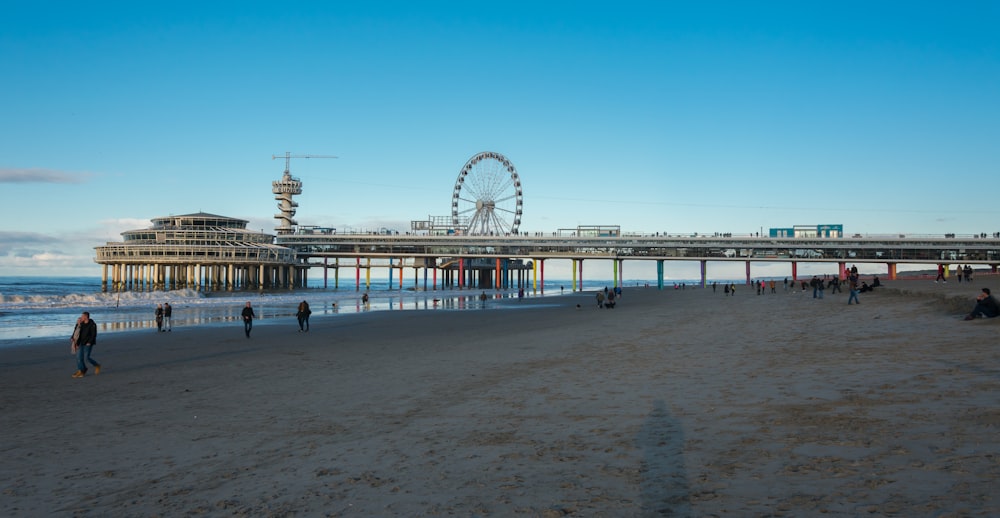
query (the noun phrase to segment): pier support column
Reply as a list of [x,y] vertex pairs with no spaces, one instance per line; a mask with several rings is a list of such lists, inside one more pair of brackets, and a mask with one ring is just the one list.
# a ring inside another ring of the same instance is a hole
[[[540,288],[540,292],[544,294],[545,278],[544,267],[545,261],[543,258],[540,262],[540,282],[541,280]],[[581,277],[582,275],[582,265],[581,267]]]
[[464,285],[464,264],[463,266],[464,261],[460,256],[457,263],[458,269],[458,289],[462,289]]
[[838,262],[838,276],[839,280],[843,280],[847,279],[847,268],[845,262]]
[[370,291],[371,281],[370,277],[371,269],[371,258],[366,258],[366,270],[365,275],[366,287],[366,291]]
[[751,263],[748,259],[748,261],[746,261],[746,284],[749,285],[751,284]]
[[657,273],[657,289],[662,291],[664,284],[664,260],[660,259],[656,261]]
[[792,261],[791,266],[791,271],[792,279],[793,283],[798,281],[797,274],[797,262]]
[[538,267],[539,261],[533,258],[532,263],[532,277],[533,291],[538,291]]
[[499,291],[501,289],[502,285],[501,262],[501,258],[497,258],[495,261],[495,277],[494,286],[495,290]]
[[888,280],[897,280],[897,263],[887,263],[888,273]]
[[360,274],[361,270],[360,257],[356,257],[356,291],[360,291]]
[[700,274],[701,288],[705,288],[707,284],[707,260],[700,260]]
[[618,277],[619,287],[624,287],[624,270],[623,272],[624,260],[622,259],[617,259],[617,265]]
[[577,259],[571,259],[571,284],[572,288],[571,291],[577,291]]

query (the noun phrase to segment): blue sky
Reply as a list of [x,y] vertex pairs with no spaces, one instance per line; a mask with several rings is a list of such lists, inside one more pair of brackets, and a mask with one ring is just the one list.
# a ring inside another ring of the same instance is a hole
[[993,2],[613,2],[37,2],[5,2],[0,8],[0,188],[5,193],[0,228],[0,275],[99,275],[92,248],[158,216],[203,211],[248,219],[252,228],[273,229],[276,209],[270,187],[285,165],[272,153],[334,154],[338,160],[293,160],[291,171],[305,182],[296,219],[303,224],[359,229],[389,227],[406,231],[411,220],[449,214],[451,190],[464,162],[480,151],[499,151],[515,164],[525,187],[523,231],[547,231],[591,224],[619,225],[628,232],[747,232],[796,224],[843,223],[846,233],[975,233],[1000,231],[994,186],[1000,171],[1000,4]]

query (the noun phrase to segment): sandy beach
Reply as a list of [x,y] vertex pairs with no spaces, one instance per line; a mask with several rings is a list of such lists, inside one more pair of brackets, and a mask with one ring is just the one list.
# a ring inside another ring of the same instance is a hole
[[0,510],[3,516],[794,516],[1000,516],[1000,318],[962,322],[981,286],[1000,292],[998,277],[985,275],[970,284],[896,281],[848,307],[846,292],[817,299],[800,290],[759,296],[743,285],[732,298],[710,289],[664,290],[629,288],[615,310],[598,310],[592,293],[523,300],[523,309],[387,312],[314,318],[310,333],[298,333],[297,323],[258,325],[247,340],[241,326],[180,328],[171,333],[116,333],[100,337],[93,356],[105,366],[100,375],[76,379],[67,339],[5,351],[0,364],[3,429]]

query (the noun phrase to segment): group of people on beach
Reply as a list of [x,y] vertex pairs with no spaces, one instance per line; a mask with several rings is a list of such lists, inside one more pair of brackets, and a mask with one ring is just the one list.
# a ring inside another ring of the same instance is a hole
[[[71,338],[71,353],[76,357],[77,369],[71,377],[76,378],[83,378],[88,371],[88,364],[93,367],[95,376],[101,372],[101,364],[92,358],[92,352],[97,340],[97,326],[94,320],[90,318],[90,313],[85,311],[77,320]],[[1000,304],[988,288],[982,288],[981,292],[976,298],[975,307],[964,319],[989,318],[1000,316]],[[876,276],[871,286],[864,282],[860,283],[856,265],[849,272],[847,280],[849,287],[848,304],[860,304],[857,294],[870,291],[881,284]],[[614,308],[617,300],[621,298],[622,292],[620,286],[610,289],[606,287],[596,293],[598,308]],[[168,332],[172,330],[171,322],[172,308],[169,303],[157,305],[155,313],[158,332]],[[304,300],[298,304],[296,314],[300,332],[308,332],[311,312],[308,302]],[[257,316],[252,306],[251,302],[247,301],[241,313],[246,338],[250,338],[254,320]],[[809,283],[802,282],[803,291],[810,284],[814,289],[814,298],[822,298],[823,288],[832,284],[839,292],[839,280],[828,282],[815,276]],[[774,294],[775,281],[771,280],[766,285],[762,280],[754,283],[760,295],[768,286]],[[724,292],[726,296],[735,295],[736,283],[724,283]],[[368,293],[363,295],[363,304],[368,305]],[[785,290],[789,285],[789,280],[785,278]],[[716,292],[717,284],[713,282],[712,289]],[[971,270],[966,279],[971,279]]]
[[[311,310],[308,302],[304,300],[298,304],[296,315],[299,327],[299,332],[308,332],[310,328],[309,323],[309,318],[311,314]],[[244,326],[244,330],[246,338],[250,338],[251,333],[253,326],[253,321],[257,316],[250,301],[247,301],[241,312],[241,316]]]
[[969,265],[959,266],[956,270],[956,276],[960,284],[963,279],[967,282],[971,282],[973,274],[973,268]]
[[621,287],[615,287],[611,289],[605,287],[602,292],[600,289],[596,294],[597,304],[598,309],[613,309],[616,304],[616,299],[620,299],[622,292]]
[[[849,288],[850,294],[848,300],[849,305],[859,303],[858,294],[873,291],[875,287],[882,286],[879,278],[875,276],[871,285],[864,281],[860,281],[857,266],[843,272],[848,276],[844,282],[836,275],[831,277],[814,275],[809,281],[801,280],[801,290],[805,291],[812,287],[814,299],[823,299],[825,290],[829,288],[832,294],[842,292],[842,285],[845,281]],[[750,280],[750,289],[755,290],[757,295],[763,295],[768,293],[775,294],[778,284],[775,279],[769,280]],[[723,283],[723,291],[726,296],[735,295],[736,283]],[[796,281],[791,281],[786,277],[783,281],[784,291],[796,290]],[[718,282],[712,282],[713,293],[717,291]]]
[[163,304],[158,304],[155,310],[154,317],[158,332],[168,332],[172,331],[172,307],[168,302]]

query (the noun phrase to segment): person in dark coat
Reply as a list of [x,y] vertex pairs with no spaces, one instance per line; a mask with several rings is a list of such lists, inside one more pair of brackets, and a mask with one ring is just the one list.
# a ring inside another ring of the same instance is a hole
[[253,320],[256,316],[250,302],[248,301],[242,311],[241,315],[243,319],[246,338],[250,338],[250,334],[252,329]]
[[993,297],[989,288],[982,288],[982,293],[976,298],[977,302],[971,313],[965,317],[965,320],[971,320],[978,317],[988,318],[992,318],[1000,315],[1000,305],[995,297]]
[[71,376],[75,378],[80,378],[84,377],[87,371],[87,361],[94,367],[94,375],[100,374],[101,364],[94,360],[91,356],[93,346],[96,344],[97,332],[97,327],[95,322],[91,320],[89,312],[83,312],[77,323],[77,328],[74,332],[78,348],[76,353],[78,370]]

